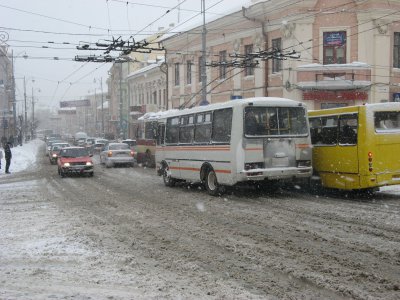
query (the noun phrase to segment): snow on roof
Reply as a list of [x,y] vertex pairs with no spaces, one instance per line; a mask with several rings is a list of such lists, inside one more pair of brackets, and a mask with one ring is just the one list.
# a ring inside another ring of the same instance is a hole
[[164,61],[164,59],[156,63],[151,64],[147,66],[133,72],[129,74],[128,74],[127,78],[130,78],[135,76],[140,75],[153,69],[156,68],[160,67],[160,66]]
[[296,84],[300,89],[305,90],[313,89],[314,90],[335,90],[339,89],[348,90],[364,88],[370,87],[372,82],[368,81],[364,81],[336,79],[337,80],[321,80],[314,82],[315,81],[299,82]]
[[204,106],[196,106],[192,108],[176,109],[154,113],[147,113],[143,116],[137,119],[140,120],[149,120],[161,118],[171,115],[183,115],[189,112],[191,113],[195,113],[212,110],[226,108],[234,106],[245,106],[251,103],[258,105],[285,106],[302,105],[302,103],[298,101],[286,98],[274,97],[254,97],[252,98],[240,99],[230,100],[225,102],[206,105]]
[[176,109],[171,109],[171,110],[155,112],[152,112],[146,113],[142,116],[137,119],[139,120],[150,120],[157,119],[159,118],[178,111],[180,110]]
[[332,69],[336,69],[341,68],[339,69],[347,68],[351,69],[358,68],[368,68],[372,67],[368,64],[363,62],[356,62],[358,61],[346,64],[327,64],[325,65],[316,63],[298,66],[296,70],[301,70],[305,69],[306,70],[319,69],[323,68],[328,70]]

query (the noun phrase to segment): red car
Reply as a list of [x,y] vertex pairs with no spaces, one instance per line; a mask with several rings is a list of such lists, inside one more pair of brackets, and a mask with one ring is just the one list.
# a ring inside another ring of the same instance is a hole
[[92,154],[89,154],[88,150],[84,147],[66,147],[61,150],[57,161],[58,167],[58,173],[62,178],[69,174],[77,174],[84,175],[93,176],[94,170],[93,162],[91,158]]

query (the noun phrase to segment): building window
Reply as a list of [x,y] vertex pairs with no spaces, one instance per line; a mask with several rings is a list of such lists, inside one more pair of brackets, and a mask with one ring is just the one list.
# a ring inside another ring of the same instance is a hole
[[[245,76],[250,76],[254,75],[254,67],[250,66],[249,66],[245,68]],[[246,56],[252,53],[253,53],[253,46],[252,44],[250,45],[245,45],[245,54]],[[250,63],[251,63],[254,61],[252,60],[247,61]]]
[[219,71],[219,79],[221,80],[226,78],[226,64],[223,63],[226,63],[227,55],[227,51],[220,51],[219,54],[219,64],[220,62]]
[[396,68],[400,68],[400,32],[396,32],[394,33],[394,37],[393,62],[393,67]]
[[323,64],[346,64],[346,31],[339,31],[337,32],[323,32]]
[[198,60],[198,72],[199,82],[203,81],[202,80],[202,56],[200,56]]
[[153,93],[153,103],[156,104],[157,104],[157,93],[155,90]]
[[[280,59],[273,58],[272,61],[272,73],[277,73],[282,71],[282,60]],[[275,52],[275,50],[282,51],[281,38],[278,38],[276,39],[272,39],[272,47]]]
[[186,69],[186,82],[188,85],[192,83],[192,63],[189,59],[187,62]]
[[180,65],[179,63],[175,63],[174,67],[175,75],[175,86],[179,86],[180,85],[179,78],[180,80],[179,68],[180,70]]

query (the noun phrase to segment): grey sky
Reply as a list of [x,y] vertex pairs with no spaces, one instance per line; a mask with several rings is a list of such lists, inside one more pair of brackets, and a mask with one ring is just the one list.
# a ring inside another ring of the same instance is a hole
[[[179,0],[138,0],[132,1],[110,0],[0,0],[0,31],[9,33],[7,42],[15,57],[15,73],[17,89],[17,100],[23,99],[23,79],[24,75],[27,83],[27,94],[31,98],[32,88],[39,107],[48,106],[56,108],[60,101],[79,99],[86,94],[93,93],[95,88],[100,89],[100,83],[94,83],[94,78],[102,77],[104,83],[111,64],[74,62],[73,58],[77,55],[89,54],[76,49],[76,45],[82,42],[96,42],[103,39],[124,35],[127,39],[132,33],[137,41],[144,38],[162,27],[168,28],[172,22],[178,24],[178,15],[181,22],[186,22],[182,27],[177,27],[174,31],[184,30],[190,24],[201,24],[202,18],[200,14],[201,6],[201,0],[181,0],[180,10],[176,9]],[[216,18],[227,12],[231,12],[250,2],[246,0],[206,0],[206,8],[212,7],[207,12],[207,18]],[[22,101],[18,105],[18,110],[22,109]],[[99,51],[91,54],[100,55]],[[27,54],[26,60],[22,57]]]

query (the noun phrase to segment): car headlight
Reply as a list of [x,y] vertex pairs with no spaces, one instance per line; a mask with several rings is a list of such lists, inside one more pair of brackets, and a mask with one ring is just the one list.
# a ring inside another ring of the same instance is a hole
[[55,157],[53,158],[57,157],[57,154],[52,154],[52,157]]
[[70,165],[70,163],[66,162],[65,164],[64,162],[64,167],[69,167]]
[[86,162],[86,166],[91,166],[92,164],[92,162]]

